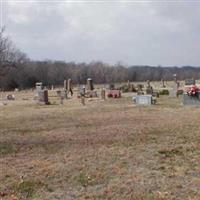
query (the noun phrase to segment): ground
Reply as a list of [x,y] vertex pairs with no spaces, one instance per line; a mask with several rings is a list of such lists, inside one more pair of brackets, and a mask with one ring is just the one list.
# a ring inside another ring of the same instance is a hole
[[52,95],[50,98],[52,105],[37,105],[33,99],[34,92],[17,92],[15,101],[9,101],[7,105],[0,107],[0,199],[20,199],[49,200],[59,199],[63,200],[80,199],[104,199],[119,200],[123,199],[138,200],[169,200],[173,199],[188,200],[200,200],[200,128],[199,124],[200,114],[200,108],[189,108],[181,106],[181,98],[175,99],[166,96],[158,98],[158,104],[154,106],[140,107],[133,105],[130,95],[125,95],[120,99],[111,99],[104,101],[97,99],[86,102],[86,106],[81,105],[80,100],[75,98],[65,101],[63,105],[59,105],[58,99]]

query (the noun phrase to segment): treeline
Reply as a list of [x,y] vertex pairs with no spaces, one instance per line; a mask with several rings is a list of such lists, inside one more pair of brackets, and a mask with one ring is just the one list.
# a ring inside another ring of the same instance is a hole
[[63,81],[66,79],[71,78],[75,84],[84,84],[89,77],[93,79],[95,83],[99,84],[102,83],[111,83],[128,81],[144,81],[148,80],[155,81],[160,81],[161,79],[168,80],[173,80],[173,74],[177,74],[178,80],[183,80],[187,78],[191,78],[200,79],[200,67],[184,66],[186,67],[172,67],[150,66],[134,66],[126,67],[120,64],[112,66],[101,62],[81,63],[58,61],[52,61],[48,60],[44,61],[33,61],[28,58],[25,54],[16,49],[10,40],[6,36],[5,38],[2,30],[0,33],[0,88],[3,90],[11,90],[15,88],[25,89],[34,87],[36,82],[43,82],[43,84],[47,86],[56,85],[63,85]]

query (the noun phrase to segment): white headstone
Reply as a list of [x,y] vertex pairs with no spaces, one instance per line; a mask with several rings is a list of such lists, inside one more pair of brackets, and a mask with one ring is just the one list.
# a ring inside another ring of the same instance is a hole
[[139,105],[152,105],[153,98],[152,95],[139,95],[133,98],[136,104]]

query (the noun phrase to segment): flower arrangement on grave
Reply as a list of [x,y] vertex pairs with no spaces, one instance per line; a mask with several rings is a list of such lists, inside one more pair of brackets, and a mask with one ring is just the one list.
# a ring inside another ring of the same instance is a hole
[[200,91],[199,87],[198,87],[195,85],[193,85],[193,86],[189,88],[187,92],[188,96],[198,96],[199,91]]

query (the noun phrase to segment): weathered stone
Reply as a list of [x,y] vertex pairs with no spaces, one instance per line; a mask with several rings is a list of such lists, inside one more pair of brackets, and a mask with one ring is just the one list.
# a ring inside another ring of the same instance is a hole
[[56,93],[59,98],[61,95],[61,90],[57,90]]
[[137,91],[143,91],[143,89],[144,85],[140,84],[138,84],[137,87]]
[[36,92],[40,91],[44,88],[42,88],[42,83],[41,82],[37,82],[36,85]]
[[67,82],[68,81],[64,80],[64,90],[67,91]]
[[108,90],[107,95],[109,98],[120,98],[121,96],[121,91],[119,90]]
[[114,90],[115,88],[115,84],[111,83],[110,85],[109,83],[108,89],[110,90]]
[[137,91],[134,85],[135,84],[130,84],[129,92],[136,92]]
[[44,92],[44,102],[47,106],[49,104],[48,95],[48,90],[45,89],[43,92]]
[[147,80],[147,87],[151,87],[150,82],[151,81]]
[[152,97],[152,95],[139,95],[135,97],[133,97],[133,101],[137,104],[135,105],[150,105],[155,104],[155,98]]
[[147,81],[146,94],[151,95],[153,94],[153,88],[150,84],[150,81],[148,79]]
[[43,103],[47,105],[49,104],[48,95],[48,90],[44,89],[46,90],[42,90],[38,92],[38,99],[39,103]]
[[186,79],[185,81],[185,85],[195,85],[196,83],[195,79]]
[[80,92],[80,97],[85,96],[86,93],[85,86],[82,86],[80,89],[79,94]]
[[68,78],[67,89],[68,94],[70,92],[72,98],[73,94],[73,88],[72,81],[73,80],[69,79]]
[[153,93],[153,88],[150,86],[149,85],[146,89],[146,94],[152,95]]
[[173,89],[170,89],[169,92],[169,96],[173,98],[177,97],[177,90]]
[[161,79],[161,84],[164,89],[166,87],[164,79]]
[[102,89],[101,92],[101,99],[105,100],[106,96],[106,92],[105,89]]
[[177,80],[177,74],[173,74],[174,81],[176,84]]
[[199,94],[196,96],[190,96],[187,94],[183,94],[183,101],[182,101],[184,106],[200,106],[200,94]]
[[94,88],[93,84],[93,80],[90,78],[88,78],[87,81],[87,90],[93,90]]
[[178,97],[178,91],[180,84],[179,82],[175,82],[172,89],[168,91],[170,92],[169,93],[170,97],[174,98],[177,97]]
[[67,90],[70,91],[72,90],[72,80],[70,79],[68,79],[67,84]]

